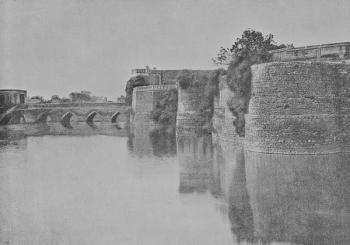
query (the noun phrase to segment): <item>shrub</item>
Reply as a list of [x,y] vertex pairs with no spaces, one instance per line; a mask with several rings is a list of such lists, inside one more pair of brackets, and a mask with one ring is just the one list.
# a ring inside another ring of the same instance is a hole
[[188,70],[183,70],[179,72],[176,79],[177,79],[179,85],[182,89],[186,89],[193,85],[194,77],[194,73]]
[[236,131],[239,135],[244,136],[244,129],[245,125],[244,114],[248,112],[248,106],[251,94],[251,82],[252,76],[250,67],[254,64],[268,62],[271,60],[270,50],[287,47],[283,44],[278,45],[274,40],[274,36],[272,34],[264,35],[261,32],[250,29],[246,29],[243,33],[241,37],[236,39],[230,48],[225,48],[221,47],[216,58],[213,59],[214,63],[221,65],[228,65],[227,76],[227,82],[228,86],[234,95],[227,103],[230,110],[236,118],[235,125]]
[[177,89],[169,89],[171,90],[162,91],[160,92],[158,100],[155,107],[151,112],[151,119],[155,122],[161,125],[166,125],[170,126],[171,125],[175,126],[176,122],[177,107],[178,99],[177,93]]
[[126,104],[131,105],[132,103],[132,99],[133,89],[136,87],[141,86],[145,86],[149,85],[149,82],[147,78],[139,75],[139,76],[134,77],[129,79],[127,82],[125,90],[126,94],[125,100]]
[[180,88],[185,89],[194,89],[198,90],[201,95],[199,99],[200,99],[199,105],[196,109],[202,119],[201,121],[205,124],[210,124],[214,111],[214,96],[219,94],[219,79],[222,74],[226,74],[224,69],[218,69],[212,72],[202,71],[192,71],[186,70],[180,71],[177,77]]

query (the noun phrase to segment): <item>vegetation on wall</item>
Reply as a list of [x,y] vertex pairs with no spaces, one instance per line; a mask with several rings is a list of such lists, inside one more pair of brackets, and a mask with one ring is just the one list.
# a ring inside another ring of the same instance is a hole
[[233,60],[234,56],[243,57],[252,57],[258,54],[261,60],[269,61],[270,57],[271,57],[268,51],[276,49],[284,48],[289,47],[293,47],[293,44],[284,45],[286,44],[277,44],[274,39],[274,35],[272,34],[263,35],[261,32],[250,29],[246,29],[248,30],[243,31],[241,38],[236,38],[234,42],[231,47],[227,48],[221,47],[216,57],[212,59],[215,64],[220,65],[227,65]]
[[178,97],[177,89],[176,88],[172,89],[163,91],[160,92],[159,97],[154,108],[151,112],[151,119],[155,122],[163,126],[175,126],[176,122],[177,107]]
[[136,87],[140,86],[144,86],[149,85],[149,81],[143,76],[138,75],[138,76],[131,78],[127,81],[126,87],[125,90],[126,94],[125,101],[126,104],[131,105],[132,103],[132,99],[133,89]]
[[[200,95],[201,93],[199,106],[196,109],[202,117],[202,121],[206,123],[210,124],[213,115],[214,109],[214,96],[219,93],[219,78],[221,74],[225,72],[222,68],[209,73],[210,72],[202,72],[186,70],[179,71],[176,79],[177,79],[179,86],[183,89],[198,89]],[[177,106],[178,102],[178,98],[177,89],[173,89],[169,90],[160,92],[155,108],[151,112],[151,117],[153,121],[162,126],[175,126],[176,122]]]
[[245,121],[244,116],[247,112],[251,93],[251,80],[252,76],[250,67],[254,64],[268,62],[272,59],[269,51],[272,50],[287,47],[283,44],[279,45],[274,41],[274,37],[272,34],[264,35],[260,32],[249,29],[244,31],[241,37],[236,39],[232,46],[229,48],[225,48],[221,47],[217,55],[213,60],[216,65],[228,65],[227,74],[227,83],[234,96],[227,101],[228,108],[236,118],[234,124],[236,131],[240,136],[244,136],[245,126]]
[[214,96],[219,94],[219,80],[220,76],[226,73],[224,69],[218,69],[211,72],[196,72],[188,70],[184,70],[179,72],[177,78],[178,83],[181,89],[194,89],[198,90],[198,93],[202,95],[199,99],[200,101],[198,106],[196,109],[199,114],[202,118],[201,121],[205,123],[209,128],[214,111]]

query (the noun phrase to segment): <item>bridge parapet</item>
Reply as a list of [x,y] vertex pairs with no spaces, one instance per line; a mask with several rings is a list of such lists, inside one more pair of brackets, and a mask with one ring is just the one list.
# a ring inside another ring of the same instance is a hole
[[65,107],[63,108],[72,107],[102,107],[111,106],[113,107],[118,106],[122,107],[123,106],[128,106],[124,103],[113,102],[101,103],[92,102],[88,102],[86,103],[49,103],[29,104],[24,104],[18,105],[18,108],[28,109],[29,108],[52,108]]
[[80,122],[92,123],[96,121],[115,123],[122,121],[127,122],[129,121],[130,106],[123,103],[117,103],[111,102],[109,103],[66,103],[56,104],[52,103],[32,104],[25,104],[16,106],[16,108],[6,114],[1,123],[4,124],[32,123],[41,122],[60,122],[73,120]]

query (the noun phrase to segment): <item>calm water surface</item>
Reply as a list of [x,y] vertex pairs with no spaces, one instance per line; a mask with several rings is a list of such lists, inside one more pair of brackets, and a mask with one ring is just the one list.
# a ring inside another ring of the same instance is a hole
[[7,130],[2,132],[0,147],[0,244],[31,244],[35,245],[58,244],[147,244],[153,245],[174,244],[184,245],[249,244],[350,244],[350,174],[349,155],[341,154],[309,156],[266,155],[244,151],[242,146],[221,142],[216,137],[175,135],[170,132],[151,131],[141,127],[131,132],[101,125],[100,129],[83,127],[79,129],[68,129],[49,127],[31,129],[32,136],[23,136],[23,132],[11,133]]

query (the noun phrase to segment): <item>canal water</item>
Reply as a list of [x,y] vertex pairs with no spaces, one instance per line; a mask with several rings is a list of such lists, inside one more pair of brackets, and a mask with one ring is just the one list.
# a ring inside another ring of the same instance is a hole
[[69,128],[53,125],[31,125],[24,129],[19,126],[0,130],[0,244],[22,245],[87,244],[157,245],[172,244],[176,245],[253,244],[350,244],[350,154],[314,155],[279,155],[255,153],[246,150],[237,142],[223,142],[217,137],[209,135],[176,135],[170,130],[151,130],[142,126],[132,130],[121,129],[112,125],[99,125],[95,127],[84,125]]

